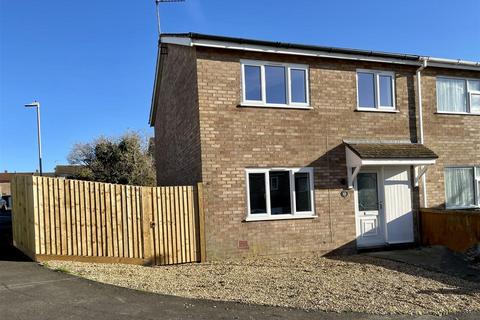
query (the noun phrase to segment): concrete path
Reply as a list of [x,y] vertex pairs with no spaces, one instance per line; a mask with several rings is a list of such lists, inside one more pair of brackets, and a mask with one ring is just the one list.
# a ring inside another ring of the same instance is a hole
[[469,281],[480,282],[480,271],[472,266],[465,258],[463,255],[454,252],[443,246],[434,246],[430,247],[424,247],[411,249],[401,250],[382,251],[376,252],[364,253],[367,255],[417,266],[428,270],[446,274],[462,278]]

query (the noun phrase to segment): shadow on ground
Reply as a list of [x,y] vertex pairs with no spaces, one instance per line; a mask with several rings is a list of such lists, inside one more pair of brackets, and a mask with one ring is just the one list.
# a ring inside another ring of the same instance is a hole
[[0,211],[0,261],[32,261],[20,251],[13,246],[12,227],[12,215],[11,211]]
[[[431,247],[423,247],[400,250],[396,250],[365,252],[358,255],[343,256],[337,255],[328,256],[328,258],[340,261],[368,264],[415,276],[419,276],[433,280],[444,284],[451,288],[446,288],[438,290],[425,290],[420,293],[431,294],[436,293],[443,294],[466,295],[471,295],[480,293],[480,270],[474,267],[462,254],[454,252],[443,246],[435,246]],[[459,278],[466,281],[459,281],[454,278]]]

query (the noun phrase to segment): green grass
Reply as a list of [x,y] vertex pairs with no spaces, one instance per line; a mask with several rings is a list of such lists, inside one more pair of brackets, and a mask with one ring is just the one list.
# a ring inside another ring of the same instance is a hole
[[64,267],[56,267],[58,268],[52,267],[48,262],[45,262],[41,263],[41,265],[46,268],[50,269],[54,271],[67,274],[71,274],[71,271]]
[[52,270],[54,270],[54,271],[63,273],[68,274],[72,273],[67,269],[64,267],[59,267]]

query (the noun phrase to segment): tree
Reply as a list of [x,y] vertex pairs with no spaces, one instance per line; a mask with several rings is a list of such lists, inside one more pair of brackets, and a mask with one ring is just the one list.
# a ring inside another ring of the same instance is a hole
[[122,184],[154,186],[156,182],[153,152],[154,148],[153,139],[146,139],[136,132],[129,132],[117,138],[100,137],[89,143],[79,143],[74,145],[68,157],[69,164],[80,165],[73,178],[77,179]]

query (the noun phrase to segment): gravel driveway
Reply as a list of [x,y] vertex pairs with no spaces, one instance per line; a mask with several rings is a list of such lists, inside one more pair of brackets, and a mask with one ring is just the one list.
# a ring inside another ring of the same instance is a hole
[[456,312],[480,311],[480,284],[429,271],[405,264],[361,255],[331,258],[327,258],[316,255],[310,255],[302,258],[262,258],[170,266],[153,267],[113,264],[96,264],[75,262],[53,261],[48,262],[47,267],[97,281],[140,290],[185,297],[232,301],[315,310],[343,312],[351,311],[378,314],[431,314],[438,315]]

